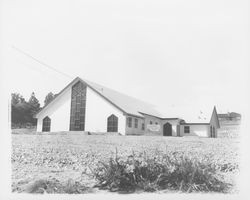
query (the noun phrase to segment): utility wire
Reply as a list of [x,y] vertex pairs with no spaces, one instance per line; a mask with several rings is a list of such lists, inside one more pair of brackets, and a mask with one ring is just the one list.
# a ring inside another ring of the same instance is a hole
[[48,68],[49,69],[54,71],[68,78],[72,79],[74,78],[69,75],[63,72],[62,72],[55,68],[39,60],[26,52],[18,48],[13,45],[11,47],[18,52],[34,60],[40,64]]

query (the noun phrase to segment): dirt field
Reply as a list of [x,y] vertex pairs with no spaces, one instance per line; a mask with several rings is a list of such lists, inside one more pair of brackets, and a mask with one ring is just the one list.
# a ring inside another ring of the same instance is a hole
[[91,169],[94,168],[98,161],[107,161],[114,153],[117,147],[119,156],[125,156],[146,152],[150,155],[156,156],[160,152],[166,153],[170,152],[182,153],[192,158],[198,158],[202,160],[207,158],[211,160],[213,164],[220,166],[224,166],[228,169],[233,170],[222,172],[221,176],[224,181],[234,184],[235,177],[238,172],[238,151],[239,141],[235,139],[211,138],[204,138],[184,137],[180,138],[174,137],[133,136],[115,136],[68,134],[35,135],[33,134],[12,134],[12,192],[27,192],[27,189],[31,183],[37,180],[53,180],[62,183],[70,184],[72,182],[80,183],[86,187],[84,192],[101,192],[96,189],[91,188],[96,184],[95,178],[85,175],[91,173]]

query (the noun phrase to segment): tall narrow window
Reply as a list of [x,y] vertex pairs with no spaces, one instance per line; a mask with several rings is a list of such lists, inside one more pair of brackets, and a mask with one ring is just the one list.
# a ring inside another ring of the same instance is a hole
[[137,128],[138,128],[138,120],[139,119],[135,118],[135,122],[134,127]]
[[213,136],[213,128],[214,127],[210,126],[210,134],[212,138]]
[[71,102],[71,106],[70,125],[70,131],[83,131],[85,128],[85,115],[86,97],[86,85],[79,81],[73,87],[72,85]]
[[150,120],[150,124],[153,124],[152,120],[151,122]]
[[112,115],[108,117],[107,122],[107,132],[118,132],[118,117],[116,117],[116,116],[112,114]]
[[42,130],[42,132],[50,132],[51,123],[51,119],[47,116],[43,119]]
[[184,133],[190,133],[190,127],[188,126],[184,126]]
[[145,130],[145,125],[146,124],[142,123],[142,130]]
[[215,127],[213,127],[213,136],[215,139]]
[[132,118],[130,117],[127,118],[127,123],[128,127],[132,127]]

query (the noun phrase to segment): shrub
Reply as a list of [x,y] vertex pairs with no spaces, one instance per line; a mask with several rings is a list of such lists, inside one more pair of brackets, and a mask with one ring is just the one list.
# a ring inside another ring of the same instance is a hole
[[158,190],[166,190],[164,189],[186,192],[225,192],[229,189],[229,185],[221,181],[216,177],[217,173],[217,167],[210,162],[205,160],[201,161],[193,158],[191,159],[184,155],[177,155],[174,151],[167,154],[159,154],[154,157],[147,156],[145,152],[137,156],[133,154],[124,159],[119,158],[116,151],[115,159],[111,157],[107,163],[99,162],[93,173],[99,184],[95,185],[101,189],[107,189],[111,191],[120,191],[133,192],[137,190],[141,190],[151,192]]

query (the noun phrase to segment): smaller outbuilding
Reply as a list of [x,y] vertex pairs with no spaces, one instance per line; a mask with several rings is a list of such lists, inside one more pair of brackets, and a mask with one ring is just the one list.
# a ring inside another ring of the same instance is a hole
[[229,113],[224,113],[218,114],[219,121],[223,122],[226,121],[240,121],[241,119],[241,114],[234,112],[227,112]]
[[216,138],[217,136],[217,131],[220,127],[220,125],[217,112],[215,105],[213,108],[209,108],[205,107],[202,110],[201,108],[198,110],[194,108],[187,107],[171,108],[165,112],[169,114],[167,115],[176,116],[179,120],[179,122],[177,126],[177,136],[190,136],[209,137]]

